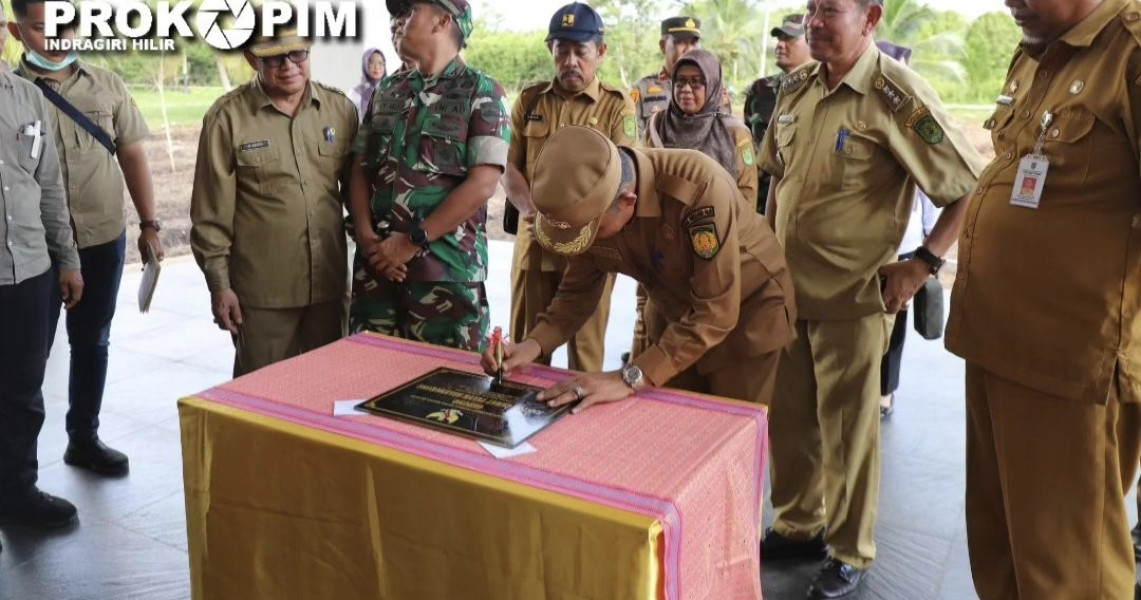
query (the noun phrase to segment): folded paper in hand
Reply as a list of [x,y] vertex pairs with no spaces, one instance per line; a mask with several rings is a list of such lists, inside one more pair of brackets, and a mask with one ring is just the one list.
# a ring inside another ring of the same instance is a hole
[[140,313],[148,313],[161,269],[161,265],[155,255],[154,249],[148,245],[146,251],[143,273],[138,292],[138,302]]

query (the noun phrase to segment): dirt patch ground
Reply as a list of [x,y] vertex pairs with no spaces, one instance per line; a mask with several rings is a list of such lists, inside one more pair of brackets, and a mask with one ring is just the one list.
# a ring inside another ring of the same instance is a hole
[[[163,223],[162,238],[168,257],[190,253],[189,236],[190,228],[189,207],[199,132],[198,127],[175,128],[170,135],[169,152],[167,137],[163,132],[156,133],[146,143],[155,189],[158,216]],[[505,196],[501,187],[489,203],[488,229],[491,239],[504,240],[513,239],[502,231],[502,219]],[[994,156],[988,132],[981,127],[965,127],[965,133],[970,143],[988,160]],[[139,261],[135,243],[138,233],[138,218],[128,200],[126,204],[128,217],[128,262]],[[944,284],[949,285],[954,276],[953,263],[940,274]],[[953,260],[957,254],[953,248],[948,258]]]

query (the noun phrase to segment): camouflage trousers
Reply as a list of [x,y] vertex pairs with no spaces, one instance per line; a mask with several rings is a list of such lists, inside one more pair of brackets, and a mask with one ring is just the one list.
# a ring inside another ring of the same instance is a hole
[[354,276],[349,322],[352,333],[368,331],[421,342],[479,352],[485,348],[488,337],[490,313],[484,282],[410,282],[396,283],[379,276],[373,277],[370,269],[357,269]]

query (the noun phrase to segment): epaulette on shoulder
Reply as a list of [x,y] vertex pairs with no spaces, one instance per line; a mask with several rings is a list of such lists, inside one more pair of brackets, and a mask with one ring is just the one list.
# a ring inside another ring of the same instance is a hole
[[673,175],[664,173],[660,173],[656,175],[655,184],[655,189],[660,192],[673,198],[681,202],[687,206],[692,206],[702,189],[692,182],[680,177]]
[[233,102],[238,101],[251,84],[245,83],[238,86],[219,97],[211,106],[204,115],[204,121],[212,119],[215,115]]
[[911,98],[910,94],[908,94],[886,75],[881,72],[875,75],[873,81],[873,87],[876,91],[878,96],[887,106],[890,112],[896,112]]
[[314,81],[315,85],[319,88],[324,91],[330,92],[344,97],[348,100],[348,97],[341,89],[319,82]]
[[783,93],[793,92],[805,83],[810,76],[811,65],[816,63],[811,63],[795,70],[784,76],[781,80],[781,89]]
[[1140,47],[1141,45],[1141,12],[1134,8],[1120,13],[1120,18],[1124,26],[1132,35]]

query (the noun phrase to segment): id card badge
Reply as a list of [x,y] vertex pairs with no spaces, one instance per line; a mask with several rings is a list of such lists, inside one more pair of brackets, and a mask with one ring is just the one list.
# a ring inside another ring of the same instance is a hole
[[1026,156],[1021,160],[1016,179],[1012,190],[1011,205],[1034,209],[1038,209],[1042,195],[1045,181],[1049,167],[1049,160],[1044,154],[1031,154]]

